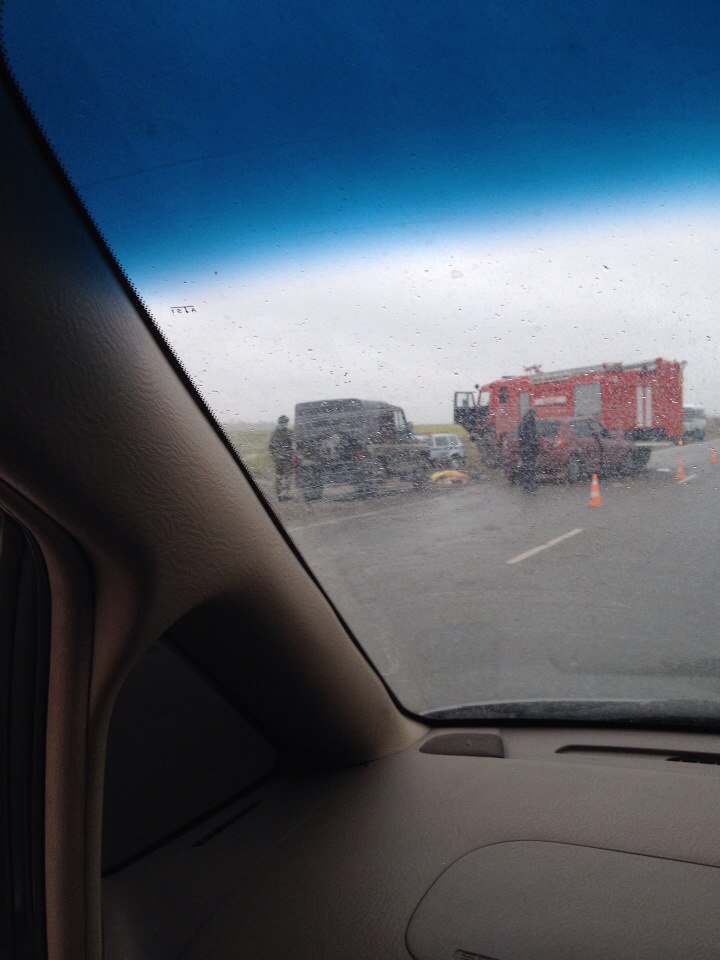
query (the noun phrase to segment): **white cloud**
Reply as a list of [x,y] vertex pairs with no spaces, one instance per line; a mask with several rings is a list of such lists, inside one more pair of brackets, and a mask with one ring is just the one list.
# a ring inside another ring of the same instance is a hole
[[[297,401],[350,395],[399,403],[416,423],[449,421],[453,392],[536,363],[545,369],[657,357],[687,360],[685,399],[720,412],[720,379],[717,375],[720,291],[720,209],[710,209],[621,215],[496,234],[452,236],[451,227],[405,244],[381,242],[321,260],[279,264],[264,270],[219,271],[211,283],[178,285],[171,293],[142,290],[159,324],[220,419],[268,420],[292,409]],[[170,311],[176,303],[194,303],[197,313],[177,316]]]

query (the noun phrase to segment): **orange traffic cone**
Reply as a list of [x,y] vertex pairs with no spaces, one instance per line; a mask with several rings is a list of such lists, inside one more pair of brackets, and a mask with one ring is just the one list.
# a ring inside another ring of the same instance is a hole
[[682,456],[680,454],[678,457],[678,464],[675,479],[679,481],[687,479],[684,471],[683,464]]
[[709,462],[712,463],[717,463],[718,459],[716,451],[714,448],[711,448],[711,454]]
[[602,499],[600,493],[598,478],[597,474],[595,472],[592,477],[591,490],[589,504],[590,507],[602,507]]

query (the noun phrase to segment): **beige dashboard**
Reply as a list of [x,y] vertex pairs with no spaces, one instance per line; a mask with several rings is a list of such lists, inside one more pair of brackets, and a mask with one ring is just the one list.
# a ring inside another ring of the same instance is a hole
[[[434,731],[423,742],[389,758],[333,774],[283,774],[220,815],[104,881],[104,917],[107,958],[225,960],[306,957],[351,960],[548,960],[562,957],[622,960],[717,957],[720,928],[713,905],[720,896],[720,765],[720,737],[703,734],[522,728]],[[499,740],[504,756],[472,756],[471,743],[497,746]],[[433,740],[454,734],[455,754],[434,753]],[[132,930],[133,953],[122,931]]]

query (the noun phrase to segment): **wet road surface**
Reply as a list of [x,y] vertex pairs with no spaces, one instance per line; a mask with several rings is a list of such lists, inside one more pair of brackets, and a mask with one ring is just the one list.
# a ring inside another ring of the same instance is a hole
[[[634,478],[601,478],[602,508],[588,508],[589,484],[542,484],[534,495],[508,483],[496,472],[467,487],[440,487],[420,493],[396,492],[367,501],[353,500],[341,491],[316,504],[291,503],[278,510],[290,533],[363,646],[403,703],[416,712],[488,700],[554,698],[718,698],[720,694],[720,589],[716,572],[720,537],[720,464],[709,464],[710,443],[654,451],[648,469]],[[683,454],[687,482],[674,479],[678,453]]]

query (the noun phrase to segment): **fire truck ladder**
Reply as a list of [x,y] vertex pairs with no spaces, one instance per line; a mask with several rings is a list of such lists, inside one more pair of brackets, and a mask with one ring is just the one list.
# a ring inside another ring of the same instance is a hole
[[554,371],[542,372],[530,375],[529,379],[537,383],[547,382],[568,379],[573,377],[605,372],[617,372],[633,370],[641,370],[648,373],[654,372],[656,368],[656,360],[625,364],[619,363],[606,363],[597,365]]

